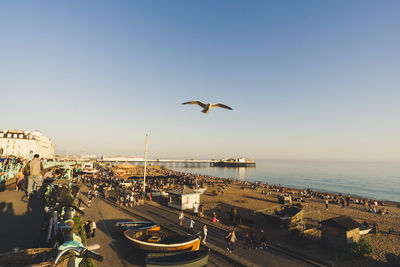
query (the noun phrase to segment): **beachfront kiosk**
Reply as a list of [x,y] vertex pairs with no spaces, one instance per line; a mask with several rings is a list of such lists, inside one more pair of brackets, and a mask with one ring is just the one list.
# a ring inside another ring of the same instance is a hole
[[337,217],[328,219],[321,222],[322,226],[322,241],[328,246],[335,249],[339,250],[346,251],[349,246],[354,243],[358,243],[360,238],[359,223],[355,221],[351,218],[345,215]]
[[184,185],[183,187],[170,191],[168,191],[169,197],[169,201],[168,206],[175,208],[180,210],[193,209],[194,206],[198,206],[200,202],[200,193],[193,190]]

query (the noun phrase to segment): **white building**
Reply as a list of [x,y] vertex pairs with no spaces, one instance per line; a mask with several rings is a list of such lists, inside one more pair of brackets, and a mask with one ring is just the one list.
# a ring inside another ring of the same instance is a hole
[[0,130],[0,154],[11,156],[11,155],[16,156],[27,158],[31,154],[39,154],[41,158],[54,158],[54,146],[49,138],[45,136],[41,133],[37,131],[9,130]]
[[200,203],[200,193],[193,190],[189,188],[184,185],[184,186],[178,189],[167,192],[169,193],[169,201],[168,206],[181,210],[189,209],[193,209],[194,205],[198,210],[198,207]]

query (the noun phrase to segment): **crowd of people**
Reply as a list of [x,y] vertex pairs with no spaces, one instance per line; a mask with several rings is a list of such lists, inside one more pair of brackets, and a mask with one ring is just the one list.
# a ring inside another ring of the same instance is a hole
[[[143,168],[135,168],[128,179],[117,178],[113,170],[109,168],[97,166],[97,172],[87,172],[80,168],[73,169],[73,181],[85,184],[90,188],[87,195],[87,208],[91,206],[92,199],[101,196],[115,202],[118,206],[132,207],[145,204],[145,200],[151,201],[152,194],[165,191],[185,185],[192,188],[218,187],[218,193],[228,189],[230,185],[235,184],[242,187],[260,191],[264,195],[268,195],[272,192],[277,192],[283,196],[289,196],[295,201],[303,202],[313,198],[323,200],[328,210],[330,204],[341,205],[344,209],[352,204],[365,205],[368,211],[380,214],[387,214],[388,210],[384,208],[384,203],[340,194],[332,194],[316,192],[311,189],[302,190],[292,189],[279,185],[271,185],[260,182],[241,181],[236,179],[230,179],[179,172],[160,168],[149,168],[146,183],[146,194],[143,190],[143,178],[142,174]],[[45,177],[62,177],[63,169],[55,168],[45,173],[39,155],[35,155],[32,161],[27,164],[25,168],[21,168],[16,178],[16,190],[25,190],[28,196],[41,185]],[[262,228],[259,233],[251,232],[245,233],[244,244],[244,249],[267,249],[267,238]],[[231,231],[225,236],[227,252],[232,253],[237,239],[235,231]],[[89,238],[95,236],[96,226],[95,221],[89,221],[84,225]],[[202,231],[202,243],[206,243],[208,231],[207,226],[203,224]],[[195,222],[191,217],[188,231],[192,234],[196,234],[194,230]],[[210,217],[211,222],[218,223],[217,215],[214,211]],[[178,219],[179,225],[183,226],[184,213],[180,212]],[[234,226],[236,216],[235,211],[231,211],[231,221]],[[204,210],[201,206],[199,210],[193,213],[202,217]],[[82,202],[82,197],[78,197],[80,207]]]
[[[4,187],[5,183],[5,179],[2,179],[2,176],[6,175],[7,172],[11,170],[13,172],[14,169],[16,169],[20,168],[24,166],[26,162],[26,160],[20,157],[16,157],[7,156],[3,157],[0,157],[0,182],[4,184],[0,184],[1,187]],[[18,190],[22,189],[23,182],[23,178],[22,180],[20,175],[18,180],[18,175],[16,178],[16,190]]]
[[3,156],[5,157],[0,157],[0,169],[2,169],[4,170],[8,168],[14,164],[19,164],[24,165],[26,160],[21,157]]
[[281,196],[285,196],[290,197],[291,200],[301,202],[305,202],[309,199],[318,199],[323,200],[325,205],[326,209],[329,209],[329,205],[339,205],[343,208],[349,207],[351,204],[360,205],[364,206],[366,211],[382,215],[389,214],[389,210],[385,208],[385,204],[383,201],[379,201],[357,197],[349,195],[344,195],[340,193],[336,194],[319,192],[309,189],[302,190],[296,189],[292,189],[279,185],[271,185],[265,184],[258,182],[236,181],[243,185],[251,188],[255,190],[260,190],[262,195],[270,195],[272,191],[280,193]]
[[[143,190],[143,184],[140,176],[132,176],[129,180],[132,182],[127,182],[127,180],[119,179],[115,177],[114,173],[111,169],[98,167],[99,171],[95,174],[75,171],[74,177],[77,182],[81,182],[89,186],[87,198],[87,206],[90,207],[91,199],[99,195],[113,201],[120,206],[132,207],[144,204],[144,201],[151,201],[151,193],[165,191],[174,187],[178,187],[185,185],[193,188],[213,185],[214,186],[220,186],[222,190],[236,181],[232,179],[222,179],[215,177],[198,175],[179,172],[157,168],[149,168],[149,175],[146,181],[147,195]],[[201,242],[206,245],[208,232],[207,225],[203,225],[200,232],[196,233],[194,229],[196,223],[193,217],[188,217],[189,226],[187,230],[191,234],[201,236]],[[225,237],[227,251],[232,253],[237,239],[235,231],[229,231]],[[182,210],[178,215],[178,225],[182,227],[186,216]],[[193,213],[200,217],[204,216],[204,209],[201,207]],[[219,223],[216,212],[213,212],[210,221],[213,223]],[[90,229],[91,222],[87,222],[86,227],[88,233],[94,232]],[[254,240],[250,243],[253,245],[248,248],[254,247],[259,243]],[[89,233],[88,238],[93,236]]]

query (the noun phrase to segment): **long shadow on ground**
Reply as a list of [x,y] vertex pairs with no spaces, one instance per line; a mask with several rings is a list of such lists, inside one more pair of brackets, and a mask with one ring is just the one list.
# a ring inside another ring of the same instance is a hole
[[127,261],[133,264],[143,264],[144,266],[145,254],[143,251],[139,250],[132,246],[130,242],[124,237],[123,233],[120,233],[114,230],[114,224],[118,222],[129,221],[133,221],[124,217],[123,219],[101,220],[97,222],[97,228],[109,236],[113,240],[109,246],[119,255]]
[[4,201],[0,202],[0,234],[1,238],[0,247],[0,253],[12,251],[15,248],[24,249],[31,248],[46,247],[44,240],[44,234],[42,229],[45,217],[44,212],[44,202],[42,199],[32,198],[28,201],[26,212],[21,215],[17,215],[14,209],[15,205],[12,200],[10,201]]

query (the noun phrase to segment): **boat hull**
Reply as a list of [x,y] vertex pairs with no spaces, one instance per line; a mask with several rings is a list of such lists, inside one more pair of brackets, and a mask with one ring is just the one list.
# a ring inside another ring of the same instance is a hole
[[199,251],[185,252],[169,256],[159,257],[146,257],[146,267],[164,267],[162,266],[169,267],[199,267],[206,266],[208,262],[209,254],[209,250],[205,251]]
[[118,232],[122,233],[127,230],[130,229],[134,231],[145,230],[154,231],[158,231],[160,230],[160,226],[153,222],[117,222],[114,226],[114,230]]
[[140,240],[136,237],[144,233],[145,232],[149,233],[151,232],[147,230],[143,230],[135,232],[131,230],[125,230],[124,235],[131,243],[135,247],[141,250],[151,252],[161,252],[184,251],[194,251],[199,250],[200,246],[200,238],[195,238],[175,243],[163,243],[155,241],[156,242],[149,242],[147,239],[146,241]]

